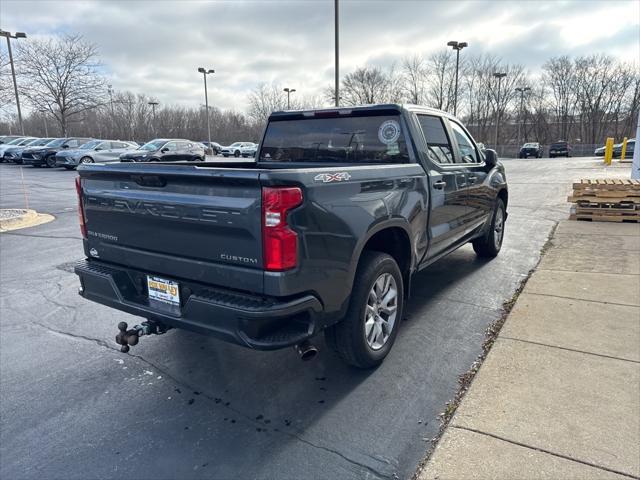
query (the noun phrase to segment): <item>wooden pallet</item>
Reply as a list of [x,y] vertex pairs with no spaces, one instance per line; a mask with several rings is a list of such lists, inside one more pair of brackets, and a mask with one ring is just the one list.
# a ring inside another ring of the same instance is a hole
[[602,221],[607,222],[640,222],[640,181],[627,179],[583,179],[573,184],[573,194],[566,199],[574,204],[571,209],[570,219],[577,220]]
[[610,222],[614,222],[621,223],[625,222],[636,223],[640,223],[640,216],[636,216],[634,217],[630,216],[616,215],[603,215],[575,214],[571,214],[569,218],[571,220],[585,220],[589,221]]
[[573,189],[576,190],[607,191],[613,191],[640,192],[640,180],[632,179],[581,179],[579,182],[573,183]]

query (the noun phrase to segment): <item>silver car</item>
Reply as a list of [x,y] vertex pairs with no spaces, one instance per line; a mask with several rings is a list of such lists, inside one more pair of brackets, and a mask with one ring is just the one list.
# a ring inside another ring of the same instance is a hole
[[56,155],[56,166],[61,166],[69,170],[76,168],[80,163],[100,163],[115,162],[119,161],[120,154],[127,151],[138,147],[138,145],[132,142],[107,140],[93,140],[84,144],[77,149],[60,151]]

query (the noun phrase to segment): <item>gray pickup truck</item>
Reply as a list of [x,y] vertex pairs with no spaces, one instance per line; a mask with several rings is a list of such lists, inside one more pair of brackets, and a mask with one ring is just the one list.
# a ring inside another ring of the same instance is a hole
[[312,338],[323,330],[328,344],[345,362],[364,369],[379,365],[388,353],[398,333],[413,274],[470,241],[479,256],[496,257],[503,241],[508,193],[504,170],[493,150],[480,150],[459,120],[441,111],[411,105],[379,105],[360,107],[272,113],[253,164],[228,162],[81,165],[76,183],[86,259],[75,266],[85,298],[146,319],[132,328],[121,321],[116,339],[126,353],[143,335],[162,333],[171,328],[183,328],[256,349],[267,350],[295,346],[304,360],[316,354]]

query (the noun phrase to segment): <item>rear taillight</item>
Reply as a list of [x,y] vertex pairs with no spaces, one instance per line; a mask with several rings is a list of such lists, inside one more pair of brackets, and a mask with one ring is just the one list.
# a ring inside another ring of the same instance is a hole
[[76,177],[75,181],[76,189],[78,197],[78,211],[80,227],[81,233],[84,239],[88,238],[86,225],[85,221],[85,217],[82,199],[82,190],[81,181],[80,177]]
[[287,226],[287,212],[301,204],[303,199],[302,190],[297,187],[264,187],[262,191],[262,226],[264,269],[272,271],[282,271],[296,267],[298,259],[298,242],[297,233]]

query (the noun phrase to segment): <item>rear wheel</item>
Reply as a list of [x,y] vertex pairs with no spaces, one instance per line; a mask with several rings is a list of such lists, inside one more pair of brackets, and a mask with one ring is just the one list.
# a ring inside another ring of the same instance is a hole
[[86,156],[81,158],[80,163],[85,164],[95,163],[94,162],[94,160],[90,157]]
[[474,250],[478,256],[488,258],[496,257],[500,251],[503,240],[506,215],[506,211],[504,203],[502,199],[498,198],[496,203],[491,221],[490,227],[482,237],[475,239],[472,243]]
[[46,156],[45,162],[47,166],[47,167],[52,168],[56,167],[56,163],[55,156],[51,155],[47,157]]
[[240,156],[240,151],[238,150],[237,149],[234,153],[234,155],[236,158]]
[[402,276],[396,261],[390,256],[381,252],[365,251],[362,256],[354,282],[349,308],[343,320],[325,330],[325,337],[328,345],[347,363],[359,368],[370,368],[378,366],[388,354],[395,340],[402,317],[404,293]]

